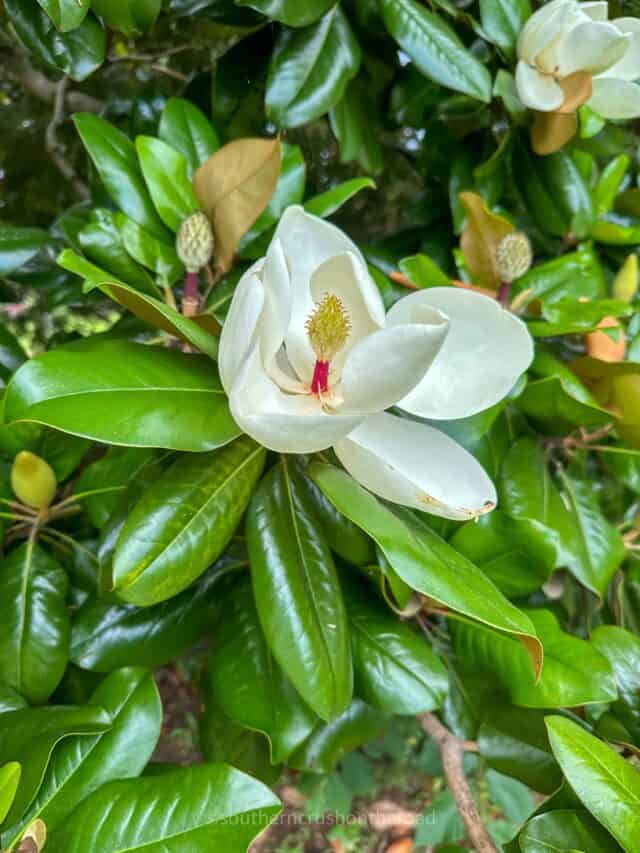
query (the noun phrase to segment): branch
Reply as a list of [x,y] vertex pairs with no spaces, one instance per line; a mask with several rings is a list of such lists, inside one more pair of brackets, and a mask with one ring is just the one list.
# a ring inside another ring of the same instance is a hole
[[[14,55],[7,60],[5,67],[22,85],[27,92],[42,101],[49,103],[54,102],[58,85],[45,75],[31,66],[26,57]],[[89,95],[75,91],[66,91],[66,107],[71,112],[81,111],[94,112],[100,112],[104,106],[103,102]]]
[[85,200],[90,197],[89,189],[83,181],[79,178],[70,162],[66,158],[57,138],[57,129],[63,123],[65,116],[65,101],[68,79],[65,74],[56,86],[56,92],[52,117],[47,127],[45,137],[45,147],[51,159],[61,173],[72,185],[78,196]]
[[424,731],[436,742],[439,748],[446,780],[466,829],[469,838],[478,853],[497,853],[497,849],[490,837],[480,817],[463,768],[463,756],[465,751],[478,751],[477,744],[464,741],[452,734],[434,715],[427,713],[419,718]]

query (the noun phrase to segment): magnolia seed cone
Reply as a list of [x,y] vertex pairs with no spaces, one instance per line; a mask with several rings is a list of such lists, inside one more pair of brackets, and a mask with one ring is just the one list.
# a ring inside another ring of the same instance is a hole
[[209,220],[203,212],[195,212],[183,221],[177,233],[176,242],[176,249],[178,256],[188,272],[196,273],[208,264],[213,254],[214,248],[214,236]]
[[55,494],[57,487],[57,482],[55,474],[47,462],[38,456],[28,451],[20,451],[14,460],[11,472],[11,486],[16,497],[24,504],[37,509],[44,509],[49,506]]
[[503,237],[496,249],[496,263],[498,274],[502,282],[509,283],[522,276],[529,270],[532,260],[532,252],[530,242],[523,232],[513,232]]

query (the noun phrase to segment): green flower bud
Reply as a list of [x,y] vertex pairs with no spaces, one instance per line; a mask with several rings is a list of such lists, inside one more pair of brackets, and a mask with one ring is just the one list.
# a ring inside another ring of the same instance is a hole
[[182,223],[177,233],[176,242],[176,249],[178,256],[188,271],[195,273],[208,264],[212,256],[214,248],[214,237],[210,223],[206,215],[198,211],[186,218]]
[[57,482],[55,474],[47,462],[38,456],[28,451],[21,451],[15,457],[11,472],[11,486],[16,497],[24,504],[37,509],[43,509],[49,506],[55,494],[57,487]]
[[532,262],[532,252],[530,243],[526,235],[521,232],[512,232],[503,237],[496,249],[496,262],[498,274],[502,282],[509,283],[523,275],[529,270]]

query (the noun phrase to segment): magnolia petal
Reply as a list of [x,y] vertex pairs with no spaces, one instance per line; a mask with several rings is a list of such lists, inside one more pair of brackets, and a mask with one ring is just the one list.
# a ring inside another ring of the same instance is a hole
[[384,499],[447,518],[465,520],[476,517],[494,508],[497,501],[494,485],[476,459],[447,435],[432,427],[385,413],[379,413],[368,418],[346,437],[334,445],[334,450],[347,471],[364,486]]
[[582,2],[579,9],[595,21],[607,21],[608,15],[608,4],[607,0],[594,0],[594,2]]
[[224,390],[229,394],[239,369],[249,350],[261,316],[265,300],[265,292],[260,277],[264,262],[263,258],[244,273],[237,286],[221,332],[218,359],[219,373]]
[[544,5],[529,18],[519,36],[517,44],[517,57],[533,64],[539,54],[553,42],[563,30],[567,22],[575,13],[573,5],[565,0],[551,0],[553,1]]
[[495,300],[472,291],[445,287],[426,289],[403,298],[393,306],[387,317],[388,325],[411,322],[416,312],[422,311],[427,305],[440,310],[449,318],[450,326],[448,334],[430,369],[417,387],[398,404],[403,409],[416,415],[432,419],[454,419],[470,416],[491,406],[507,395],[520,375],[527,369],[533,357],[533,344],[525,325],[514,315],[505,309]]
[[563,103],[564,95],[560,86],[552,76],[541,73],[521,59],[517,64],[516,71],[516,86],[519,98],[525,106],[531,109],[542,111],[550,111],[558,109]]
[[284,453],[310,453],[326,449],[353,430],[361,420],[363,416],[333,414],[324,411],[321,403],[314,395],[285,394],[267,373],[263,366],[258,345],[254,345],[237,375],[229,397],[230,412],[242,430],[268,449]]
[[613,20],[612,23],[619,31],[628,35],[632,38],[622,59],[606,70],[605,76],[625,80],[637,80],[640,76],[640,22],[639,18],[626,17]]
[[274,239],[270,244],[263,266],[261,276],[265,294],[263,314],[260,327],[261,354],[264,363],[268,370],[282,345],[290,322],[291,310],[291,289],[287,264],[281,244],[279,240]]
[[588,71],[594,74],[602,73],[621,60],[625,54],[632,39],[632,35],[623,33],[611,23],[585,21],[570,30],[563,38],[558,51],[559,64],[558,73],[563,77],[578,71]]
[[[349,336],[345,345],[332,361],[333,370],[340,374],[350,349],[365,337],[385,326],[385,312],[381,296],[364,263],[358,256],[351,252],[346,252],[332,257],[319,266],[311,277],[311,294],[314,304],[320,302],[329,291],[340,299],[350,321],[350,329]],[[315,354],[310,366],[312,373],[315,360]]]
[[640,115],[640,86],[629,81],[604,77],[593,80],[593,94],[587,105],[605,119],[619,120],[634,118]]
[[430,322],[401,324],[373,333],[355,345],[347,357],[342,376],[340,391],[344,401],[340,412],[380,412],[401,400],[422,380],[444,342],[449,326],[448,319],[440,312],[430,308]]
[[311,294],[311,276],[327,260],[333,256],[349,252],[356,256],[364,266],[364,260],[358,248],[339,228],[315,216],[306,213],[301,206],[289,206],[281,218],[274,236],[280,241],[288,264],[291,282],[292,302],[291,322],[286,337],[286,349],[290,361],[302,380],[310,381],[315,358],[306,334],[305,323],[314,306]]

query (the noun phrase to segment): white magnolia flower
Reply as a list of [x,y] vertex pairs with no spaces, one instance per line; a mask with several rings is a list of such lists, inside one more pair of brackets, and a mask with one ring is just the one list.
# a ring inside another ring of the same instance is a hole
[[292,206],[283,215],[266,256],[245,273],[237,287],[220,337],[219,370],[234,418],[245,432],[267,448],[284,453],[309,453],[332,447],[345,467],[362,484],[385,499],[454,519],[472,518],[496,506],[495,486],[474,457],[443,432],[425,424],[384,412],[395,404],[406,412],[431,419],[462,418],[481,411],[503,398],[532,360],[532,342],[524,325],[491,298],[449,286],[422,290],[399,300],[385,316],[383,301],[358,248],[339,228]]
[[543,112],[556,111],[572,112],[584,101],[605,119],[625,119],[640,115],[640,87],[632,82],[640,77],[640,20],[628,16],[607,22],[607,2],[578,2],[574,0],[554,0],[543,6],[530,17],[520,34],[517,46],[518,62],[516,72],[516,84],[520,99],[529,108]]

